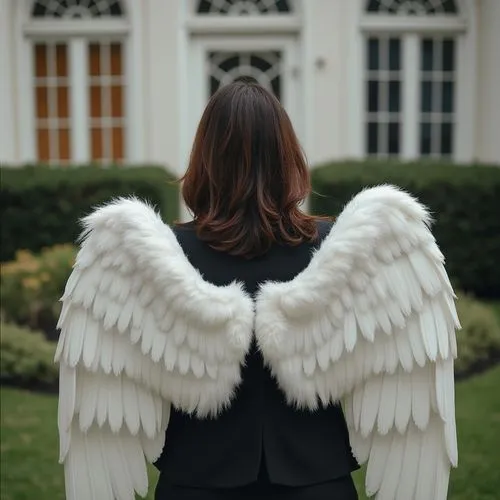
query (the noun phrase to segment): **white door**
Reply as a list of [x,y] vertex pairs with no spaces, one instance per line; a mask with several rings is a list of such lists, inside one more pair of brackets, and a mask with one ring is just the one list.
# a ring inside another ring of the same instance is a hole
[[252,76],[274,93],[285,107],[300,138],[302,134],[299,97],[300,73],[298,69],[298,48],[296,38],[287,36],[259,36],[196,37],[192,39],[190,54],[189,83],[190,87],[189,110],[189,126],[188,135],[191,141],[204,108],[210,96],[222,85],[228,84],[240,76]]

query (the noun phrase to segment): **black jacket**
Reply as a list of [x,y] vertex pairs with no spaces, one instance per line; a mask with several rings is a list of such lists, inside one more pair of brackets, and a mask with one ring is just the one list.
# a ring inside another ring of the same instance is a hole
[[[264,478],[274,483],[292,486],[308,485],[333,479],[349,474],[359,467],[351,453],[347,429],[342,410],[337,405],[311,412],[307,410],[297,410],[287,405],[283,394],[272,377],[254,343],[242,371],[242,382],[230,407],[216,419],[200,420],[173,409],[166,434],[164,451],[155,465],[161,472],[160,478],[174,484],[215,487],[231,487],[244,485]],[[308,265],[313,251],[329,231],[331,223],[318,222],[320,237],[316,244],[305,244],[295,247],[275,245],[264,256],[250,260],[232,256],[214,250],[197,238],[194,228],[190,225],[176,227],[174,231],[182,248],[192,265],[199,270],[205,280],[216,285],[225,285],[235,280],[243,282],[248,293],[255,294],[259,284],[265,281],[289,281]]]

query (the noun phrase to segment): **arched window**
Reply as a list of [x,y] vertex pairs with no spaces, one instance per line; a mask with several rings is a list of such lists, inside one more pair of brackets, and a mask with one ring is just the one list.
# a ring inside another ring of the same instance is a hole
[[[31,6],[30,21],[27,25],[27,34],[36,27],[36,37],[33,41],[34,117],[36,158],[39,162],[53,164],[66,164],[74,162],[121,163],[126,159],[125,140],[126,125],[125,72],[125,52],[124,35],[127,27],[123,2],[116,0],[34,0]],[[114,20],[112,33],[106,20]],[[70,23],[67,32],[63,29],[66,22]]]
[[246,15],[281,14],[287,14],[292,12],[292,0],[197,0],[196,13],[204,15],[227,15],[231,16]]
[[268,51],[264,52],[210,52],[208,55],[208,64],[210,75],[210,94],[213,94],[219,87],[230,83],[240,76],[249,76],[255,78],[259,83],[267,88],[271,91],[279,98],[281,98],[281,75],[282,53],[279,51]]
[[427,157],[438,158],[454,158],[457,141],[456,127],[457,121],[457,83],[459,62],[457,36],[465,28],[457,0],[365,0],[365,100],[365,151],[367,155],[383,157],[391,156],[407,158]]
[[368,0],[366,7],[366,11],[370,13],[381,13],[407,15],[423,15],[446,14],[458,14],[458,9],[456,0]]
[[124,15],[123,7],[120,0],[62,0],[58,1],[50,0],[37,0],[33,3],[32,12],[33,18],[60,18],[73,19],[90,18],[113,17],[120,17]]

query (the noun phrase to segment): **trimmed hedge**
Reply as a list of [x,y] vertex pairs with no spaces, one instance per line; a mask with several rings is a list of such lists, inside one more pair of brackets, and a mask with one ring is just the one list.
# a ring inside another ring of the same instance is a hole
[[38,251],[45,247],[63,243],[73,243],[81,230],[78,220],[96,206],[119,196],[135,195],[157,206],[166,221],[171,223],[178,215],[178,186],[172,182],[174,178],[161,167],[119,167],[101,168],[94,166],[83,166],[67,168],[54,168],[37,165],[18,168],[1,168],[2,179],[0,208],[2,216],[0,260],[4,262],[13,258],[17,250],[22,249]]
[[318,167],[312,173],[314,194],[311,199],[311,211],[316,214],[337,215],[348,200],[363,188],[389,182],[401,187],[418,197],[432,211],[435,221],[433,232],[447,260],[447,269],[456,287],[479,297],[500,298],[500,268],[498,261],[500,254],[500,169],[493,166],[465,166],[425,163],[383,163],[375,162],[331,164]]

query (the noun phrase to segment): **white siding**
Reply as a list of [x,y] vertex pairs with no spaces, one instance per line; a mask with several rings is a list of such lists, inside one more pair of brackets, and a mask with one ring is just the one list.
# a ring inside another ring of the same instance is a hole
[[146,133],[146,153],[145,161],[167,165],[171,169],[178,172],[183,170],[180,159],[181,130],[180,123],[180,96],[181,82],[185,77],[179,73],[180,45],[180,38],[179,33],[182,28],[182,2],[176,1],[154,0],[146,0],[142,3],[144,11],[144,68],[146,73],[144,83],[144,98],[146,113],[145,121]]
[[478,37],[478,56],[477,75],[478,79],[477,90],[476,131],[475,135],[476,143],[476,159],[481,162],[495,163],[500,164],[500,0],[480,0],[478,12]]
[[15,72],[16,62],[14,56],[13,33],[13,3],[9,0],[0,0],[0,164],[8,163],[9,164],[16,162],[18,154],[17,122],[14,103],[15,81]]

